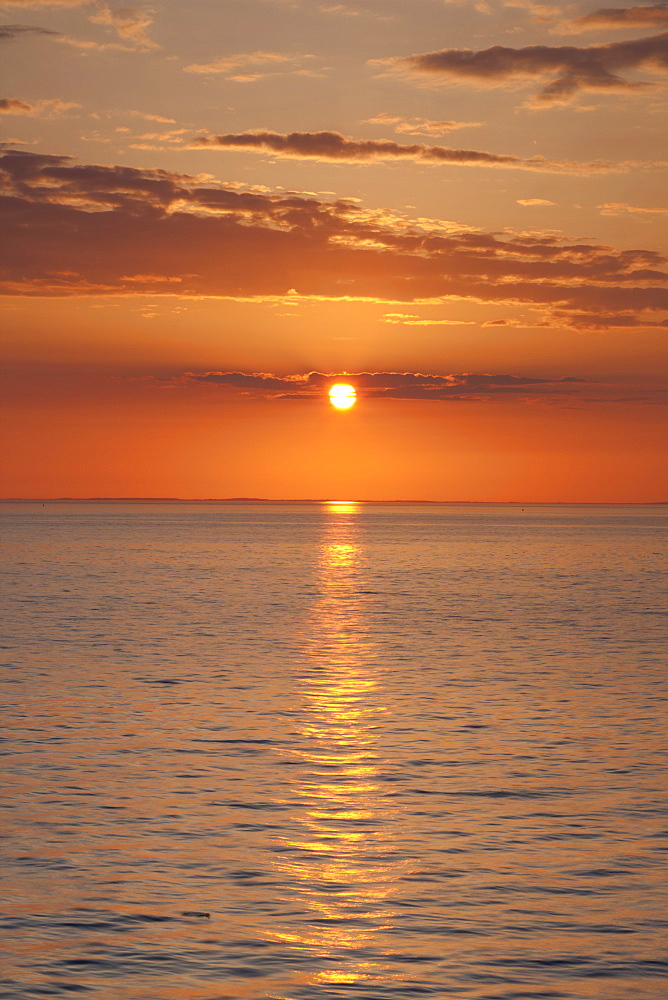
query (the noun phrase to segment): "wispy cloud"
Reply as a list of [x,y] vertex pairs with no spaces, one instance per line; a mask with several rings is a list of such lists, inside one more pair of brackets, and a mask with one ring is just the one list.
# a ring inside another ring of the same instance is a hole
[[0,113],[4,114],[45,118],[53,118],[60,117],[72,109],[81,107],[79,103],[63,101],[59,99],[44,99],[33,104],[18,98],[1,98],[0,103]]
[[[58,31],[38,26],[18,24],[0,25],[0,41],[17,40],[22,37],[35,36],[50,36],[53,40],[84,52],[120,51],[125,52],[147,52],[160,47],[146,35],[146,30],[153,22],[153,18],[144,10],[137,8],[111,8],[104,6],[93,11],[88,18],[91,22],[113,28],[119,40],[108,42],[73,37]],[[13,6],[45,6],[45,4],[27,4]],[[80,6],[74,3],[66,6]]]
[[604,311],[590,312],[584,311],[572,313],[556,309],[552,315],[556,325],[562,325],[567,328],[580,331],[600,331],[617,328],[632,329],[640,328],[647,329],[668,329],[668,319],[658,320],[653,321],[626,313],[619,314]]
[[536,198],[531,198],[527,199],[518,199],[516,204],[526,207],[554,206],[555,202],[546,199]]
[[317,9],[322,13],[350,17],[358,17],[361,15],[361,11],[348,5],[339,3],[332,4],[320,4]]
[[152,17],[145,9],[125,7],[117,8],[103,7],[88,16],[91,22],[111,27],[115,30],[120,39],[127,45],[140,51],[148,51],[159,48],[158,44],[147,36],[146,30],[154,23]]
[[132,111],[128,113],[148,121],[153,121],[166,124],[176,124],[176,119],[157,114],[154,114],[137,111]]
[[54,30],[37,26],[18,24],[5,24],[0,26],[0,41],[10,41],[17,40],[23,37],[36,36],[60,36],[60,33]]
[[476,325],[474,321],[460,320],[448,318],[426,319],[415,314],[395,313],[387,313],[382,318],[382,322],[392,325],[413,326],[453,326]]
[[292,74],[301,75],[316,75],[316,72],[303,65],[315,57],[309,54],[290,54],[258,50],[254,52],[224,56],[207,63],[189,65],[183,68],[186,72],[202,74],[223,74],[229,81],[242,83],[255,82],[268,76]]
[[601,162],[593,163],[551,160],[538,156],[524,158],[508,154],[499,154],[482,151],[421,144],[401,144],[386,140],[357,140],[345,137],[339,133],[330,131],[281,133],[260,130],[246,132],[196,136],[188,145],[192,148],[234,149],[296,159],[308,159],[344,163],[378,162],[405,159],[430,165],[466,165],[517,169],[558,173],[586,174],[607,172],[620,168]]
[[636,91],[651,86],[649,82],[632,80],[621,76],[620,72],[644,69],[665,73],[668,69],[668,32],[655,36],[588,47],[535,45],[522,48],[513,48],[497,45],[484,50],[448,49],[421,54],[370,61],[384,72],[443,81],[451,80],[472,82],[486,86],[513,86],[531,79],[550,79],[529,104],[535,107],[569,103],[580,91]]
[[188,130],[184,128],[178,128],[160,132],[151,132],[143,133],[135,137],[135,141],[129,143],[129,148],[133,149],[152,150],[163,150],[169,148],[174,148],[180,145],[184,135]]
[[641,28],[660,28],[668,26],[668,4],[663,3],[616,8],[603,8],[596,10],[569,22],[560,24],[560,30],[575,33],[583,32],[589,30]]
[[601,215],[605,215],[612,216],[630,214],[668,214],[668,208],[664,207],[639,207],[619,202],[602,203],[597,206]]
[[558,7],[535,2],[535,0],[504,0],[503,7],[507,8],[525,10],[533,23],[540,24],[548,24],[553,21],[556,17],[562,15],[563,11]]
[[363,120],[363,124],[374,124],[391,127],[395,133],[413,135],[436,136],[443,135],[455,130],[472,127],[478,127],[482,124],[477,122],[434,120],[419,117],[407,118],[381,113],[371,118]]
[[371,19],[379,21],[390,21],[394,20],[394,15],[382,14],[363,7],[354,7],[348,4],[338,3],[323,3],[318,6],[318,11],[324,14],[338,16],[348,18],[360,18]]

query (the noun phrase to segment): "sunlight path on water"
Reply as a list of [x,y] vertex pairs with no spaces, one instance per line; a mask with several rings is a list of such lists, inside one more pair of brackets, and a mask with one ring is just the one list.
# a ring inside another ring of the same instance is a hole
[[276,932],[276,937],[321,966],[307,977],[297,976],[300,985],[326,986],[363,984],[370,990],[377,982],[402,981],[402,974],[388,969],[379,945],[380,935],[396,926],[396,912],[392,905],[400,876],[407,871],[407,861],[397,849],[399,817],[388,786],[381,781],[391,769],[379,750],[376,732],[381,715],[388,711],[383,699],[383,666],[381,653],[374,642],[359,594],[365,590],[365,551],[358,523],[359,504],[334,501],[328,505],[322,541],[318,549],[318,593],[310,614],[303,664],[296,680],[302,709],[299,727],[305,743],[297,752],[295,834],[276,856],[275,865],[286,887],[289,911],[297,918]]

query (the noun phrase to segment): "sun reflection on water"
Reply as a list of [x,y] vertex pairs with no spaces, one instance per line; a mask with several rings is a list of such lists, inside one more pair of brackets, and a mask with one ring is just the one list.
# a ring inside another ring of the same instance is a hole
[[365,612],[364,547],[361,535],[359,505],[345,501],[328,504],[318,563],[318,596],[312,607],[302,669],[298,679],[301,700],[299,764],[294,821],[275,861],[283,884],[296,912],[293,921],[274,935],[300,954],[302,968],[311,970],[302,984],[330,986],[399,978],[383,967],[382,954],[387,951],[378,938],[393,928],[396,914],[391,901],[405,867],[392,845],[391,837],[397,814],[384,779],[389,766],[379,750],[377,728],[388,708],[383,703],[383,666],[369,631]]

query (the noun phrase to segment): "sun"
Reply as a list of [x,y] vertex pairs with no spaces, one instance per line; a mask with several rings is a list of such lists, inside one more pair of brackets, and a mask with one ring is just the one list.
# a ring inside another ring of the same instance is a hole
[[329,396],[331,404],[338,409],[347,409],[351,407],[355,404],[357,398],[355,388],[348,384],[333,384],[329,391]]

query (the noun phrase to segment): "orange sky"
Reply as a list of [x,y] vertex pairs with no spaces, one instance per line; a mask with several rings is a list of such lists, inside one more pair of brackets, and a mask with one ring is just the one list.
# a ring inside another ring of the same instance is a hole
[[[642,502],[664,500],[666,281],[665,89],[668,47],[666,4],[605,8],[583,3],[552,5],[525,0],[364,0],[358,4],[293,0],[197,0],[129,8],[76,0],[11,0],[0,4],[3,225],[2,257],[4,393],[2,497],[139,496]],[[343,374],[359,393],[355,408],[338,413],[327,403],[327,387]]]

